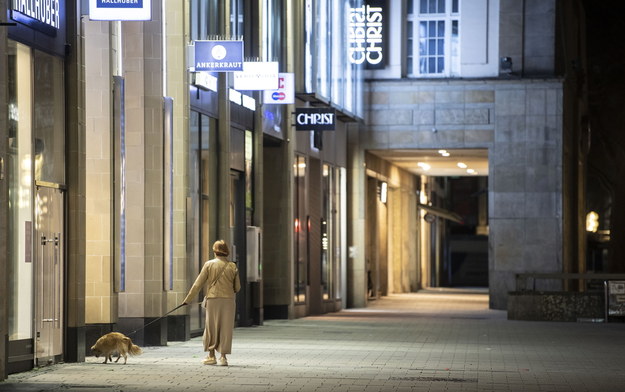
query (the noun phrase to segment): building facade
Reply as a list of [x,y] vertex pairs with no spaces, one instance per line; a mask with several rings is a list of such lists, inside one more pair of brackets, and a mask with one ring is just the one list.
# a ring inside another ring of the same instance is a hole
[[[237,327],[257,325],[270,318],[294,318],[363,306],[381,296],[443,286],[488,286],[491,308],[504,309],[517,272],[585,272],[584,148],[579,144],[586,107],[582,76],[569,59],[584,57],[573,40],[562,39],[581,22],[575,6],[556,1],[474,0],[341,1],[217,0],[145,1],[146,20],[126,20],[131,13],[93,14],[97,2],[55,1],[40,3],[0,0],[8,25],[0,27],[0,127],[0,228],[0,273],[0,377],[61,361],[81,362],[98,336],[113,330],[128,333],[139,345],[160,345],[202,334],[204,318],[199,302],[170,313],[184,298],[217,238],[230,243],[244,284],[237,298]],[[238,87],[234,73],[195,70],[198,42],[211,40],[242,41],[244,62],[258,67],[277,62],[280,83],[270,93],[251,87]],[[334,119],[330,128],[299,123],[297,114],[309,109]],[[547,283],[543,288],[570,289],[557,283]]]
[[[574,141],[583,126],[580,120],[585,111],[585,97],[571,80],[576,72],[563,72],[562,65],[572,61],[566,55],[577,57],[581,53],[559,49],[571,42],[559,38],[558,28],[565,29],[562,18],[568,11],[569,28],[574,30],[576,7],[553,1],[470,1],[444,0],[436,2],[418,0],[386,3],[390,36],[402,38],[389,40],[387,65],[366,72],[366,121],[347,143],[353,147],[351,208],[350,224],[356,225],[348,242],[360,251],[352,263],[361,273],[356,280],[362,286],[367,274],[375,296],[429,287],[461,285],[488,287],[491,308],[506,309],[508,292],[516,290],[515,277],[520,272],[584,272],[584,228],[583,171],[578,170],[585,157]],[[418,210],[401,209],[410,214],[409,223],[399,224],[395,220],[393,194],[402,188],[413,189],[410,205],[418,205]],[[397,251],[408,254],[409,264],[416,264],[417,270],[389,267],[398,262]],[[540,281],[538,289],[564,290],[562,281]],[[389,203],[379,203],[380,186],[391,189]],[[358,307],[365,305],[365,298],[357,299],[361,286],[352,293]],[[468,193],[458,193],[463,186],[473,190]],[[464,210],[464,218],[453,213]],[[400,285],[399,273],[406,281]]]

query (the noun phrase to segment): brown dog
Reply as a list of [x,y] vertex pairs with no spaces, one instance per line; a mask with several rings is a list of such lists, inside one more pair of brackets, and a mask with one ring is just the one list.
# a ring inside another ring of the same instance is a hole
[[99,338],[91,348],[96,358],[102,355],[105,357],[105,365],[108,361],[112,361],[111,355],[115,353],[117,354],[116,364],[122,355],[124,358],[124,364],[126,364],[128,354],[133,355],[138,355],[142,353],[141,348],[133,344],[130,338],[118,332],[111,332]]

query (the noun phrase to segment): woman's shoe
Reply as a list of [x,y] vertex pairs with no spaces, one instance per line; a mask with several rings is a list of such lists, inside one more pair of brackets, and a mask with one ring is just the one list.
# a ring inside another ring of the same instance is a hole
[[203,360],[203,364],[208,365],[214,365],[218,362],[217,361],[215,357],[208,357]]
[[220,358],[218,362],[217,363],[218,366],[228,366],[228,363],[226,358]]

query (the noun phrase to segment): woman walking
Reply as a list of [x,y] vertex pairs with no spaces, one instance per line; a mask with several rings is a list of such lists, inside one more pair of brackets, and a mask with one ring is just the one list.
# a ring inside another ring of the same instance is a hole
[[[204,351],[208,352],[208,356],[203,360],[203,364],[228,366],[226,355],[231,353],[231,349],[236,307],[235,295],[240,289],[240,280],[236,264],[228,260],[229,248],[223,240],[219,240],[214,243],[213,248],[216,258],[208,261],[204,264],[200,273],[181,305],[186,305],[194,301],[200,289],[204,291],[204,300],[202,304],[206,310],[205,330],[203,336]],[[216,358],[215,351],[221,354],[218,362]]]

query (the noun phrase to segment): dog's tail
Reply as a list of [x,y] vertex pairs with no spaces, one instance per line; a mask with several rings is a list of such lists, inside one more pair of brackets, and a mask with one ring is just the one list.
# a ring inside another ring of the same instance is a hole
[[131,355],[138,355],[142,354],[142,349],[138,346],[132,343],[131,339],[130,338],[126,338],[127,340],[128,353]]

